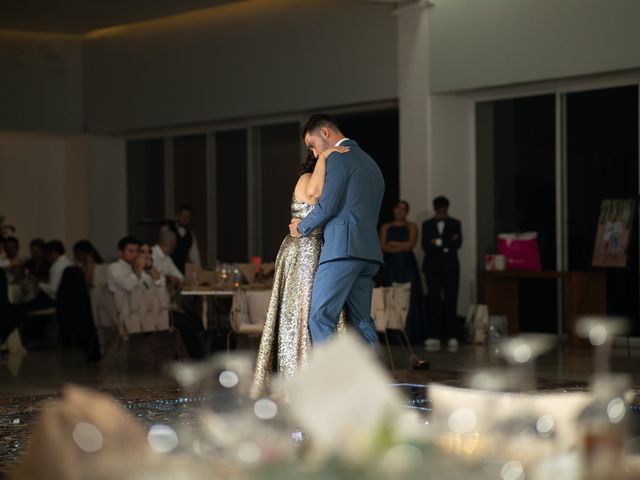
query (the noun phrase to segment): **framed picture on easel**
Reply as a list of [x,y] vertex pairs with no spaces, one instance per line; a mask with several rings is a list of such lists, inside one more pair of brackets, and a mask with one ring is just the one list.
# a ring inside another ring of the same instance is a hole
[[592,266],[597,267],[614,267],[623,268],[627,266],[628,254],[628,249],[635,213],[636,199],[606,199],[601,202],[600,214],[597,227]]

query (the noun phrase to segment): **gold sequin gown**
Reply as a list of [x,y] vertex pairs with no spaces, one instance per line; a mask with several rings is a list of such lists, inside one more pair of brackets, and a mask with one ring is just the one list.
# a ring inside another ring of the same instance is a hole
[[[265,394],[272,374],[275,370],[286,379],[292,377],[298,369],[303,368],[307,365],[311,349],[311,339],[308,327],[308,318],[310,309],[312,290],[323,242],[323,228],[318,228],[305,237],[297,238],[288,235],[284,238],[276,258],[275,266],[274,281],[256,362],[255,374],[251,392],[252,399]],[[297,201],[294,195],[291,206],[291,217],[304,219],[315,206]],[[345,329],[343,314],[337,327],[339,333],[344,333]]]

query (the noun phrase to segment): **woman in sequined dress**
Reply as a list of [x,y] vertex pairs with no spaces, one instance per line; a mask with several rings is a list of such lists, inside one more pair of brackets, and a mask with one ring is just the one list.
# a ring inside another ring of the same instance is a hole
[[[275,262],[274,282],[257,358],[254,379],[251,392],[252,397],[256,398],[265,394],[272,374],[274,370],[285,378],[291,378],[299,368],[304,368],[307,364],[311,349],[311,341],[308,325],[308,318],[311,301],[311,294],[323,241],[323,229],[319,228],[308,236],[297,238],[287,235],[282,243]],[[347,153],[350,148],[338,146],[329,148],[322,152],[316,160],[310,152],[305,164],[300,168],[300,176],[294,191],[291,207],[291,218],[305,218],[318,202],[323,190],[326,170],[326,158],[333,152]],[[344,331],[344,319],[338,325],[339,331]]]

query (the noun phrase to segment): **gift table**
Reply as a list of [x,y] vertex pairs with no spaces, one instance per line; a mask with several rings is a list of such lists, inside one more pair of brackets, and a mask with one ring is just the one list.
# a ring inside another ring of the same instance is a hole
[[521,279],[536,279],[545,280],[554,279],[563,282],[564,292],[563,321],[558,323],[558,336],[567,331],[569,346],[580,346],[584,344],[575,334],[575,324],[580,316],[588,314],[606,314],[606,282],[605,271],[574,271],[570,272],[554,271],[539,271],[512,270],[508,271],[488,271],[482,272],[481,303],[487,304],[490,315],[505,315],[508,320],[508,335],[519,335],[519,284]]

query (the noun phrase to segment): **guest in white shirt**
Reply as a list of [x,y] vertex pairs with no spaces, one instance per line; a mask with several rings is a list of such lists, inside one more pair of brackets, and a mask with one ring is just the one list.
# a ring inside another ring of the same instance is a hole
[[137,289],[142,288],[164,287],[164,279],[159,272],[145,271],[146,261],[145,256],[140,254],[140,241],[134,237],[130,236],[126,236],[118,242],[118,247],[120,254],[119,260],[109,265],[107,272],[107,281],[109,289],[112,293],[121,292],[131,292]]
[[166,278],[169,286],[177,286],[182,284],[184,280],[184,275],[176,266],[171,256],[175,249],[177,244],[177,238],[175,233],[167,227],[161,228],[157,244],[152,247],[152,254],[153,264],[158,271]]
[[[129,236],[120,240],[118,246],[120,253],[120,259],[108,267],[107,278],[109,289],[113,292],[130,292],[142,288],[165,288],[166,283],[165,276],[154,266],[149,244],[141,242],[135,238]],[[173,323],[180,333],[181,339],[191,358],[198,359],[204,357],[204,349],[202,345],[202,340],[199,333],[202,329],[200,321],[183,312],[173,311],[171,315]]]
[[169,229],[176,234],[177,244],[171,256],[175,264],[180,271],[184,274],[186,262],[190,262],[197,266],[201,266],[200,254],[196,237],[191,225],[193,210],[189,205],[182,205],[178,210],[176,221],[169,226]]

